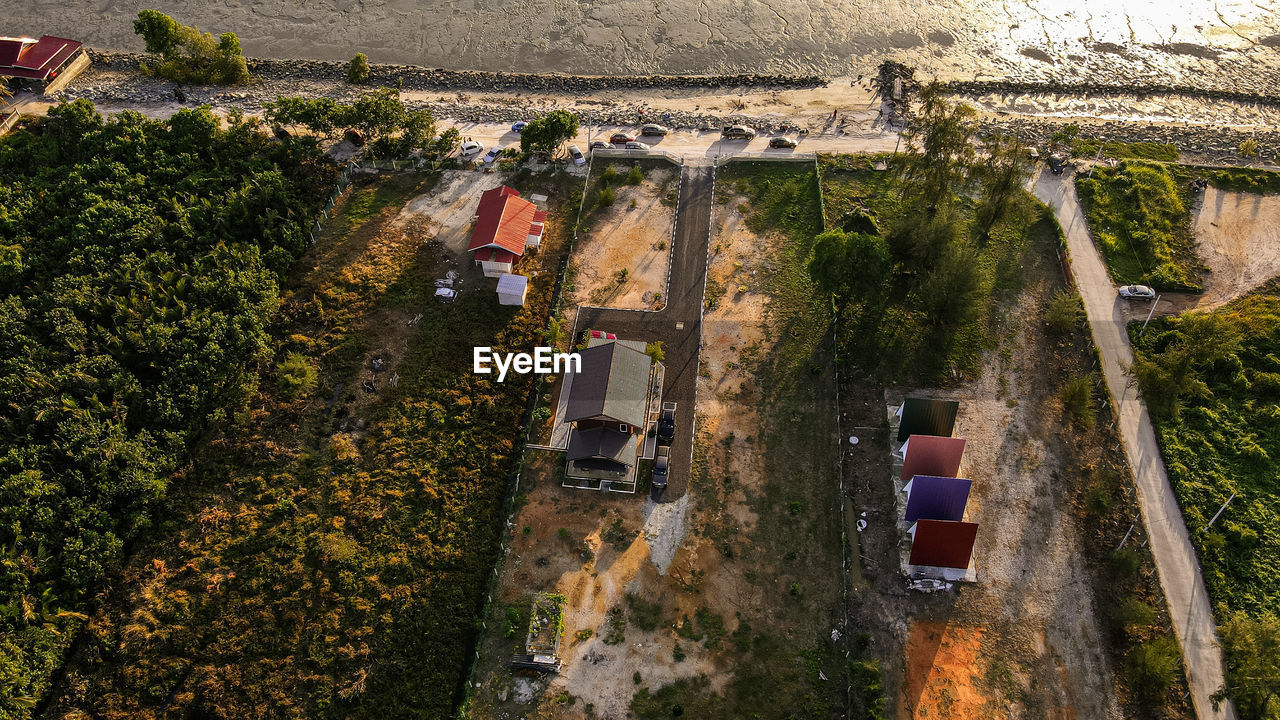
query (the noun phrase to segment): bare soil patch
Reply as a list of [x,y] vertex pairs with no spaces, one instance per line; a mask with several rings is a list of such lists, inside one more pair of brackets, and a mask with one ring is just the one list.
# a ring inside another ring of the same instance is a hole
[[[464,255],[470,238],[471,222],[482,193],[487,190],[510,182],[510,173],[469,170],[452,170],[442,172],[436,185],[430,193],[414,198],[401,212],[402,221],[416,216],[426,223],[428,231],[445,246],[446,250],[460,257]],[[526,190],[514,188],[524,194]]]
[[[591,210],[585,215],[591,229],[579,237],[571,265],[574,288],[569,295],[569,303],[631,309],[660,309],[664,305],[676,207],[671,201],[672,192],[679,176],[677,168],[664,164],[643,166],[646,171],[643,181],[633,185],[623,183],[612,186],[616,198],[611,205]],[[615,170],[624,178],[631,166],[616,163]],[[588,197],[587,202],[593,202],[595,197]]]

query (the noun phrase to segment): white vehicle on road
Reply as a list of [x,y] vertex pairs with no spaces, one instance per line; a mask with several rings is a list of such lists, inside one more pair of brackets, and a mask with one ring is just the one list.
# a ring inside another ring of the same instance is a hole
[[1119,296],[1126,299],[1153,299],[1156,294],[1152,288],[1142,285],[1127,285],[1119,288]]
[[460,147],[460,157],[464,159],[472,158],[481,154],[484,150],[484,145],[477,141],[466,141]]

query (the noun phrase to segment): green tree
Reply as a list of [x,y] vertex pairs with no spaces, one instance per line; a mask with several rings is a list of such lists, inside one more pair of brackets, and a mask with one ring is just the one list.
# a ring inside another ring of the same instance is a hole
[[1061,334],[1067,333],[1080,328],[1085,315],[1080,299],[1075,293],[1064,288],[1054,293],[1047,303],[1045,311],[1045,321],[1051,331]]
[[968,105],[948,103],[943,86],[933,82],[921,90],[919,108],[901,134],[909,151],[897,157],[897,164],[903,179],[904,197],[909,207],[931,214],[938,208],[952,203],[957,195],[967,191],[971,183],[970,171],[976,153],[972,141],[976,125],[976,112]]
[[908,273],[922,273],[930,271],[948,250],[959,243],[964,233],[962,219],[953,205],[948,204],[931,211],[908,211],[891,227],[888,238],[889,248],[895,261]]
[[1130,370],[1130,374],[1137,382],[1150,411],[1154,414],[1167,417],[1176,416],[1180,411],[1182,399],[1186,397],[1207,398],[1212,394],[1201,373],[1217,363],[1235,355],[1239,351],[1243,338],[1241,328],[1226,316],[1209,313],[1191,313],[1171,322],[1173,331],[1163,338],[1164,346],[1158,350],[1139,352]]
[[1216,700],[1231,698],[1242,720],[1266,720],[1276,717],[1280,707],[1277,697],[1280,693],[1280,618],[1268,611],[1254,618],[1240,612],[1236,612],[1219,628],[1228,669],[1227,684],[1215,696]]
[[1125,657],[1125,669],[1130,683],[1137,697],[1146,704],[1153,704],[1162,702],[1178,676],[1180,665],[1180,655],[1177,642],[1169,637],[1159,637],[1132,648]]
[[291,399],[296,399],[310,393],[315,389],[318,378],[318,372],[314,363],[308,358],[300,353],[293,352],[286,355],[277,367],[277,383],[280,390],[285,397]]
[[143,37],[146,51],[167,58],[173,55],[179,47],[180,43],[179,31],[182,26],[170,16],[154,10],[142,10],[133,24],[135,33]]
[[814,240],[813,253],[808,265],[808,270],[820,287],[836,296],[839,302],[870,300],[879,294],[893,266],[887,244],[880,236],[861,233],[849,233],[839,229],[832,229],[821,234]]
[[1031,168],[1024,147],[1015,136],[997,135],[984,142],[985,154],[976,172],[981,187],[975,210],[975,227],[982,242],[989,241],[992,228],[1003,219],[1016,202],[1030,176]]
[[553,157],[560,145],[577,134],[579,127],[579,121],[577,116],[565,110],[554,110],[531,121],[521,132],[521,151],[529,153],[534,153],[549,157]]
[[363,53],[358,53],[349,61],[347,80],[349,84],[364,84],[368,82],[370,73],[370,69],[367,56]]

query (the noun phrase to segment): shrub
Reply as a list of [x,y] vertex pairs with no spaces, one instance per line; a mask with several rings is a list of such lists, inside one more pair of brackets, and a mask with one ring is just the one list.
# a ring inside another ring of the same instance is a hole
[[293,400],[308,394],[315,389],[318,378],[317,368],[311,360],[300,353],[292,352],[287,354],[277,367],[277,384],[280,391],[286,398]]
[[1117,623],[1122,629],[1131,632],[1151,626],[1156,621],[1156,609],[1149,604],[1137,598],[1130,597],[1124,599],[1116,608],[1114,617]]
[[1053,294],[1045,308],[1045,322],[1051,331],[1062,334],[1070,332],[1080,327],[1085,315],[1084,309],[1078,296],[1069,290],[1063,289]]
[[349,62],[348,69],[347,82],[351,84],[363,84],[367,83],[370,75],[370,69],[367,56],[363,53],[357,53]]
[[551,409],[545,406],[543,406],[534,410],[532,414],[533,421],[542,422],[548,420],[551,416]]
[[1108,568],[1113,577],[1119,580],[1130,580],[1135,578],[1141,566],[1141,556],[1134,550],[1126,548],[1109,552],[1107,560]]
[[600,183],[606,186],[614,184],[618,178],[618,171],[611,165],[604,168],[600,175]]
[[509,605],[506,610],[503,628],[503,638],[509,638],[514,637],[519,630],[522,624],[522,614],[520,608],[514,605]]
[[677,663],[682,662],[687,658],[686,654],[679,643],[675,643],[672,652],[673,661]]
[[1077,423],[1081,426],[1087,428],[1092,427],[1095,421],[1095,412],[1093,400],[1093,385],[1094,379],[1091,373],[1074,377],[1065,384],[1061,391],[1061,397],[1066,409],[1071,416],[1073,423]]
[[1125,659],[1126,674],[1135,693],[1141,701],[1148,703],[1157,703],[1163,699],[1177,678],[1179,670],[1179,650],[1176,642],[1170,637],[1160,637],[1139,645],[1130,650]]
[[656,362],[660,362],[664,360],[665,355],[664,354],[663,346],[661,341],[646,343],[645,353],[649,355],[650,358]]
[[597,206],[602,208],[604,207],[611,206],[615,200],[615,190],[611,187],[603,187],[598,195]]
[[1246,138],[1239,146],[1239,153],[1242,157],[1251,158],[1258,156],[1258,144],[1256,140],[1252,138]]
[[644,172],[638,164],[632,166],[626,177],[626,182],[631,185],[637,185],[643,181],[645,176]]

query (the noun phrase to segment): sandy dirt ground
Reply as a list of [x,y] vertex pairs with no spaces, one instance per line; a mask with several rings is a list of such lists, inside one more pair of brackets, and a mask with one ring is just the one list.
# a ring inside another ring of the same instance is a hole
[[[344,60],[361,51],[377,62],[398,62],[459,69],[590,74],[757,72],[868,72],[885,57],[899,59],[945,77],[1006,76],[1065,79],[1106,77],[1240,87],[1276,84],[1275,46],[1280,45],[1280,23],[1273,4],[1223,0],[1216,3],[1088,0],[1067,4],[1038,0],[1012,4],[995,0],[904,0],[776,0],[767,3],[607,0],[531,0],[523,3],[384,0],[249,0],[220,3],[174,0],[158,8],[214,34],[237,32],[248,55]],[[138,11],[154,5],[140,0],[100,3],[35,0],[7,13],[8,32],[78,38],[105,49],[140,50],[142,45],[130,26]]]
[[[663,162],[659,165],[647,164],[645,179],[637,185],[619,184],[615,186],[615,201],[610,207],[597,209],[591,217],[591,231],[579,236],[572,260],[575,289],[569,296],[569,303],[629,309],[661,309],[665,302],[668,271],[676,208],[669,198],[679,177],[676,166]],[[629,164],[613,163],[611,167],[623,178],[629,170]],[[606,164],[598,162],[594,172],[602,172]],[[625,269],[625,278],[619,274]]]
[[490,173],[474,170],[452,170],[443,172],[435,187],[430,192],[412,199],[401,212],[400,219],[406,222],[415,218],[426,225],[433,236],[444,245],[448,251],[459,257],[464,257],[470,239],[471,223],[481,194],[485,191],[507,183],[511,173],[494,172]]

